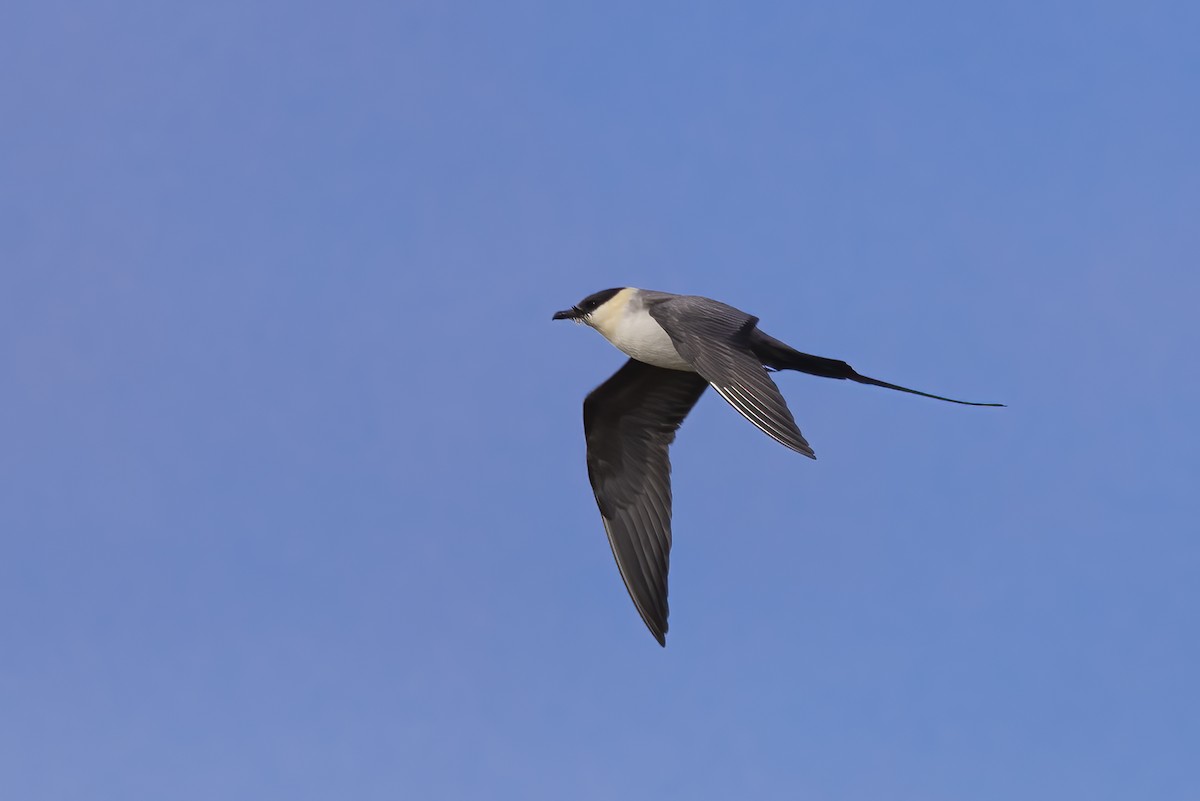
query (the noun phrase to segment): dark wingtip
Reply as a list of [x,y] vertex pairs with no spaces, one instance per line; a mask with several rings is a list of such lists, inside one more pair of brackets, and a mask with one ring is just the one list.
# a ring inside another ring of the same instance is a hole
[[798,442],[790,442],[775,438],[791,450],[802,455],[814,460],[817,458],[814,451],[807,441],[802,439]]
[[[669,626],[665,618],[660,623],[656,621],[652,622],[647,616],[643,615],[643,620],[648,630],[661,647],[666,648],[666,636]],[[639,612],[641,611],[639,606]]]

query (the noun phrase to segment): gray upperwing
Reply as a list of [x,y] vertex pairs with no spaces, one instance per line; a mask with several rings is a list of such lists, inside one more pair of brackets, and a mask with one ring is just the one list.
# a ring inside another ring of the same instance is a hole
[[668,628],[668,576],[671,541],[671,500],[669,449],[677,429],[707,387],[707,382],[695,373],[663,369],[632,359],[588,396],[583,404],[588,472],[612,551],[627,589],[641,617],[661,646]]
[[787,447],[811,458],[816,456],[801,433],[781,393],[750,346],[750,336],[759,319],[724,303],[697,296],[668,296],[664,298],[652,297],[648,307],[649,313],[667,332],[680,355],[694,367],[734,409],[769,436]]

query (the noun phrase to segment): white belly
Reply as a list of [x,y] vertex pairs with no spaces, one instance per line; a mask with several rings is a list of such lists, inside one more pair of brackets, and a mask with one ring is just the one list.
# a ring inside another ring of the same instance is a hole
[[694,372],[694,368],[680,356],[666,331],[646,312],[627,315],[613,331],[600,331],[612,344],[632,358],[662,368]]

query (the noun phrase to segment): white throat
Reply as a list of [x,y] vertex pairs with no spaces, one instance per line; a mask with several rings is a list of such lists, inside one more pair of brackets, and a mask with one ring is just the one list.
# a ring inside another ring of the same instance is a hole
[[666,331],[649,313],[642,301],[637,289],[624,288],[592,313],[587,320],[587,324],[594,328],[618,349],[634,359],[662,368],[694,372],[694,368],[682,359]]

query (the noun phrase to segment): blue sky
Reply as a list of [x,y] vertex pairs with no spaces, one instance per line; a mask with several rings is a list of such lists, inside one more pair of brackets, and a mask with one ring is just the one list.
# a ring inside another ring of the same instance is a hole
[[[499,4],[221,2],[183,5],[9,2],[0,13],[0,637],[0,769],[7,797],[26,799],[639,799],[1126,799],[1200,796],[1196,432],[1200,214],[1200,13],[1194,3]],[[1008,402],[1009,409],[972,409],[790,373],[777,378],[820,461],[801,459],[756,432],[710,393],[685,423],[674,451],[676,507],[669,648],[655,645],[622,588],[586,481],[579,404],[623,359],[596,334],[549,318],[594,290],[620,284],[715,296],[761,317],[763,329],[808,352],[846,359],[867,375],[957,397]]]

